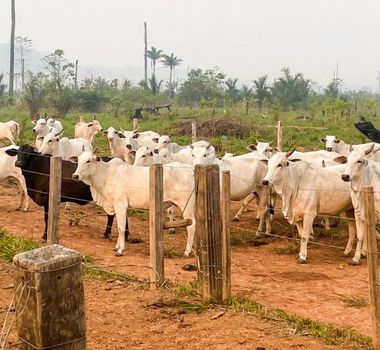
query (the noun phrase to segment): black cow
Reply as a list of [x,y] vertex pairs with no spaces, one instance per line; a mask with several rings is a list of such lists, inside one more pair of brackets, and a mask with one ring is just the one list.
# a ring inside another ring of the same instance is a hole
[[[11,156],[17,156],[16,166],[21,168],[22,173],[25,178],[28,194],[33,201],[38,205],[44,207],[44,213],[45,227],[42,240],[47,240],[47,234],[49,191],[50,156],[42,155],[35,151],[31,145],[24,145],[17,149],[10,149],[5,152]],[[62,174],[61,197],[61,202],[72,202],[80,205],[84,205],[92,201],[92,197],[89,186],[80,181],[76,181],[72,180],[72,174],[76,171],[77,164],[67,161],[62,161]],[[114,215],[107,215],[107,225],[104,234],[104,238],[109,238],[111,231],[114,218]],[[125,238],[128,242],[128,218],[126,223]],[[110,160],[108,157],[105,161]]]
[[368,121],[362,116],[360,116],[360,120],[356,123],[354,124],[357,129],[372,141],[375,142],[379,143],[380,141],[380,131],[376,129],[372,123]]

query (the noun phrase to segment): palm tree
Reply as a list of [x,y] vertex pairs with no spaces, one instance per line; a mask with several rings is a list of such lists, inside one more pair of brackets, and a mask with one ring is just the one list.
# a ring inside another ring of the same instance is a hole
[[[183,60],[179,58],[172,53],[170,54],[172,55],[163,55],[163,60],[161,61],[163,64],[165,66],[170,68],[170,74],[169,83],[171,87],[172,85],[172,83],[173,71],[175,67],[180,65],[182,61]],[[169,89],[169,100],[172,96],[172,89]]]
[[227,93],[231,101],[232,102],[236,102],[236,101],[238,97],[238,90],[236,86],[237,84],[238,79],[237,78],[233,79],[229,78],[225,83],[227,87]]
[[253,81],[255,89],[255,96],[257,100],[258,107],[261,109],[263,105],[265,98],[269,97],[270,93],[269,92],[269,87],[267,83],[268,77],[267,75],[264,75]]
[[252,98],[253,94],[253,88],[248,86],[249,85],[243,84],[242,87],[241,92],[241,96],[243,97],[245,104],[246,115],[249,111],[249,100]]
[[155,75],[155,73],[156,61],[160,59],[162,56],[163,50],[157,50],[155,47],[151,47],[151,49],[147,51],[147,56],[150,60],[151,58],[151,65],[153,69],[153,75]]

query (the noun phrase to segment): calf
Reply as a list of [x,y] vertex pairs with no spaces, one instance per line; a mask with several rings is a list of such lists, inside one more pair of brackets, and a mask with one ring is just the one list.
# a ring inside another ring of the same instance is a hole
[[111,157],[116,157],[121,159],[125,161],[130,164],[132,164],[134,160],[134,151],[126,147],[126,137],[124,132],[116,130],[114,127],[110,127],[104,131],[110,148]]
[[83,138],[87,140],[91,143],[92,143],[95,135],[99,132],[103,130],[99,122],[100,121],[97,121],[95,116],[93,116],[93,120],[92,121],[87,123],[83,121],[83,118],[81,117],[79,122],[75,125],[74,134],[74,138]]
[[37,121],[32,120],[32,124],[36,125],[32,129],[36,136],[35,144],[36,148],[40,148],[42,144],[42,142],[45,136],[50,132],[54,133],[55,134],[59,137],[61,137],[63,133],[63,128],[61,122],[52,118],[48,118],[48,119],[40,117]]
[[12,120],[10,121],[4,122],[0,122],[0,139],[8,139],[13,145],[16,142],[19,136],[20,128],[18,123]]
[[[27,190],[30,197],[36,204],[44,208],[44,212],[45,228],[43,233],[42,240],[47,240],[47,232],[49,193],[50,156],[41,156],[31,145],[22,145],[19,149],[15,148],[6,149],[6,153],[10,156],[14,157],[16,166],[20,168],[25,179]],[[62,173],[61,202],[72,202],[81,205],[85,205],[93,200],[89,186],[81,182],[73,181],[71,178],[77,165],[68,161],[62,161]],[[107,224],[105,231],[103,235],[106,238],[110,237],[114,215],[108,215]],[[128,223],[126,219],[125,228],[125,236],[128,240]]]

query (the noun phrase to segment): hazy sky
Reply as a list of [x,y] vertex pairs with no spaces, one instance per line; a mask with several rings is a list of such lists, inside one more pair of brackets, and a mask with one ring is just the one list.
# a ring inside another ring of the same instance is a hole
[[[337,62],[339,62],[339,73],[348,88],[360,88],[366,86],[377,89],[376,75],[380,67],[380,0],[175,0],[16,0],[16,34],[30,37],[38,50],[51,51],[56,48],[63,48],[69,58],[78,58],[83,65],[122,66],[128,64],[143,66],[143,21],[148,22],[148,45],[158,47],[183,59],[183,68],[206,68],[218,66],[230,76],[240,78],[240,81],[248,82],[266,73],[272,78],[280,74],[281,67],[288,66],[293,72],[299,71],[323,86],[331,79]],[[10,0],[0,0],[0,42],[8,42],[10,26]]]

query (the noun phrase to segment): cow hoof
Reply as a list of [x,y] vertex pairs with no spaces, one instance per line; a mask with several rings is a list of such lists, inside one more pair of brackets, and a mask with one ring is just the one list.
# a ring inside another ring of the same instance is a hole
[[138,238],[133,238],[135,239],[129,239],[125,241],[129,243],[131,244],[134,244],[143,243],[143,240]]
[[367,257],[367,255],[365,254],[361,254],[361,259],[366,259]]
[[349,262],[349,265],[354,266],[359,266],[360,265],[360,261],[356,261],[352,260]]
[[191,256],[191,252],[186,252],[185,250],[184,255],[186,257],[190,257]]
[[344,253],[344,256],[348,256],[351,252],[351,250],[349,251],[344,251],[343,255]]
[[110,235],[107,234],[103,234],[102,237],[104,239],[110,239]]
[[300,264],[307,264],[307,260],[302,258],[297,258],[297,263]]
[[41,240],[40,238],[40,243],[45,243],[48,241],[46,239],[42,238]]
[[169,234],[175,234],[176,232],[174,228],[170,228],[168,231]]
[[234,216],[232,220],[233,222],[237,222],[241,219],[237,216]]
[[263,232],[257,231],[255,234],[255,238],[261,237],[263,234]]
[[116,257],[120,257],[124,255],[123,254],[122,252],[118,252],[118,250],[115,254]]
[[115,250],[115,252],[119,250],[119,248],[118,247],[114,247],[113,250],[114,252]]

